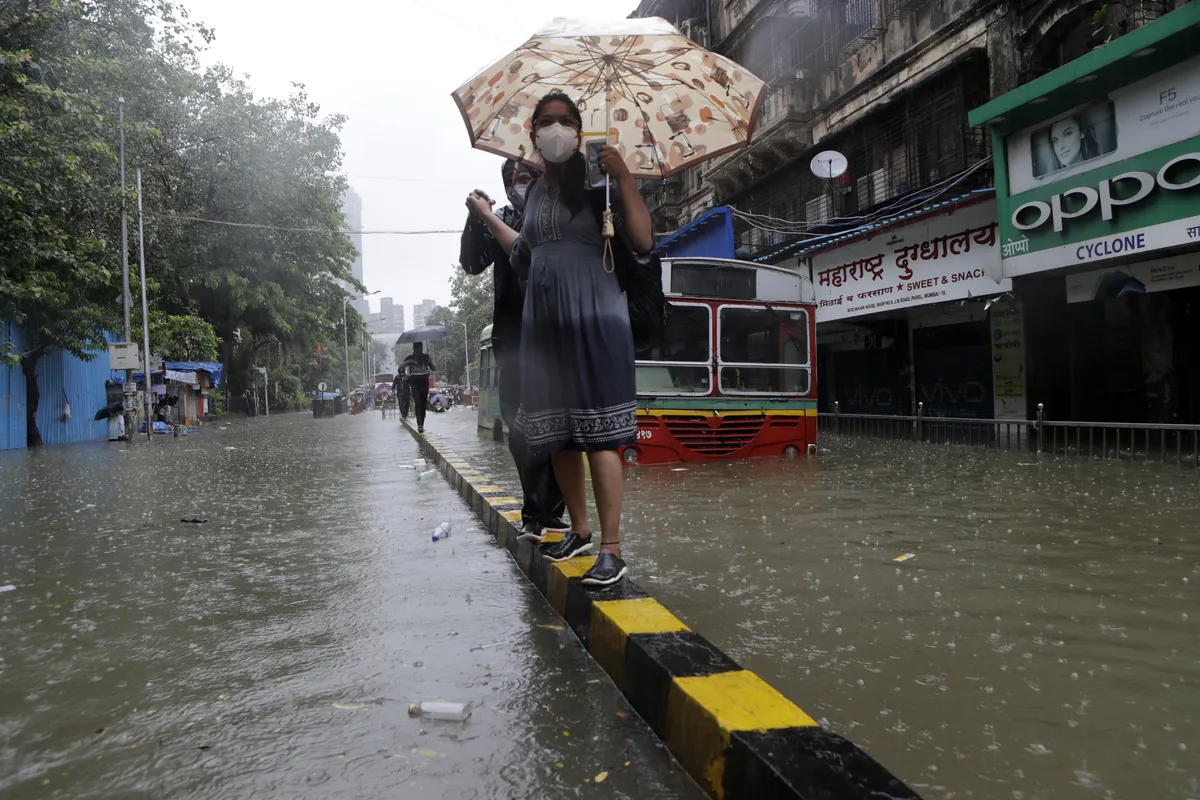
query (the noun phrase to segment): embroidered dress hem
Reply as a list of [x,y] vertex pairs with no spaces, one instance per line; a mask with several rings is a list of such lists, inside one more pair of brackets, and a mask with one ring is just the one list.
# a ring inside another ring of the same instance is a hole
[[600,409],[550,409],[528,414],[524,409],[518,412],[516,423],[525,434],[527,446],[531,451],[542,453],[565,451],[595,452],[617,449],[634,443],[637,429],[636,402]]

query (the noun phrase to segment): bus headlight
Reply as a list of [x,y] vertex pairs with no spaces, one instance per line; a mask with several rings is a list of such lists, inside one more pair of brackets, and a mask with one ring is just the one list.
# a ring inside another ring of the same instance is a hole
[[784,455],[790,458],[794,458],[798,456],[800,452],[798,447],[794,445],[788,445],[784,451]]
[[633,447],[627,447],[623,453],[623,459],[626,464],[632,465],[637,463],[638,459],[638,451]]

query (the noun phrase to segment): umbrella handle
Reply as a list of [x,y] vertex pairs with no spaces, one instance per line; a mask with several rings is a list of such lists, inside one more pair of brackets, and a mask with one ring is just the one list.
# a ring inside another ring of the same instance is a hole
[[605,272],[610,274],[614,272],[615,268],[615,263],[613,253],[613,239],[615,235],[615,229],[612,209],[604,209],[603,215],[602,232],[604,239],[604,246],[603,263]]

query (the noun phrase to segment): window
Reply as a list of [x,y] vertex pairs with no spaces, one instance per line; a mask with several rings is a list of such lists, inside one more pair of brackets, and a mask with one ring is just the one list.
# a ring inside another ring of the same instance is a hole
[[719,359],[721,392],[731,394],[807,394],[810,390],[808,316],[804,310],[725,306],[719,310]]
[[672,303],[665,334],[661,343],[654,347],[638,353],[637,372],[637,390],[639,394],[660,395],[708,395],[712,387],[711,323],[711,309],[705,305]]
[[757,270],[751,268],[713,265],[696,263],[692,264],[675,262],[672,266],[671,288],[674,293],[703,297],[718,297],[736,299],[754,299],[756,295],[756,282]]
[[479,365],[479,373],[477,382],[480,389],[489,389],[493,387],[492,351],[490,347],[481,351]]

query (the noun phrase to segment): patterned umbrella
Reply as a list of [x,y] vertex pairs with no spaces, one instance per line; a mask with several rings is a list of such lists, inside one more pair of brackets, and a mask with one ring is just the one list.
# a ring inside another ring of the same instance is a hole
[[531,114],[539,99],[552,90],[564,91],[576,102],[584,116],[585,137],[603,137],[620,152],[635,177],[660,178],[750,143],[765,85],[763,81],[730,60],[699,47],[661,18],[639,18],[599,24],[557,18],[522,46],[476,75],[453,93],[474,147],[503,156],[520,158],[536,166],[542,161],[530,143]]

